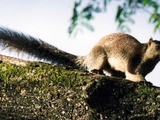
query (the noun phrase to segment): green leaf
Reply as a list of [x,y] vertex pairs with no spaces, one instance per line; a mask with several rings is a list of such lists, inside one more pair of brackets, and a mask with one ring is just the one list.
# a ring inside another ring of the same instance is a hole
[[120,6],[118,6],[116,17],[116,21],[118,21],[119,20],[121,15],[123,11],[123,8]]
[[72,33],[77,26],[78,25],[79,17],[79,13],[77,9],[80,7],[82,0],[78,1],[80,2],[76,2],[74,3],[73,14],[71,18],[71,24],[68,29],[68,33],[71,34],[72,34]]
[[94,31],[94,27],[88,23],[86,22],[81,22],[81,25],[88,29],[89,30],[93,32]]
[[160,18],[157,22],[157,23],[154,28],[154,32],[156,32],[160,27]]
[[89,12],[93,12],[93,5],[88,5],[90,6],[86,6],[82,11],[82,13]]
[[153,22],[152,21],[155,17],[154,18],[155,14],[151,14],[150,19],[149,17],[149,22]]
[[144,6],[145,6],[150,3],[150,0],[143,0],[142,3]]
[[154,27],[154,32],[156,32],[160,25],[159,23],[155,25],[157,26]]
[[104,11],[106,11],[107,6],[111,0],[105,0],[103,1],[104,5]]

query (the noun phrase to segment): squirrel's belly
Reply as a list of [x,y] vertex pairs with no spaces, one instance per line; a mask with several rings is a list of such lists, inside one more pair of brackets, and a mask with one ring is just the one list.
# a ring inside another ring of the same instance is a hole
[[110,57],[112,58],[108,58],[108,61],[112,69],[113,68],[115,70],[123,72],[125,72],[127,68],[127,61],[122,58],[116,57]]

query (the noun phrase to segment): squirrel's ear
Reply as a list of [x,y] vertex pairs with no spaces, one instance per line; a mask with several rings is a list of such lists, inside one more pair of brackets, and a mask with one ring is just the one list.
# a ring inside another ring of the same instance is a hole
[[149,45],[153,42],[153,38],[151,37],[149,40],[148,45]]

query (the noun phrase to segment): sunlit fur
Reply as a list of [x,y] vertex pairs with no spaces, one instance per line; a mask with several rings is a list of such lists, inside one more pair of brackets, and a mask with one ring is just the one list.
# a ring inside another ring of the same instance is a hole
[[125,78],[136,82],[143,81],[145,80],[145,76],[154,69],[155,65],[159,62],[160,54],[160,43],[159,41],[155,41],[151,38],[148,43],[143,44],[141,43],[133,37],[127,34],[119,33],[115,33],[104,37],[93,47],[91,51],[85,58],[83,62],[83,66],[84,64],[90,71],[94,70],[103,70],[109,73],[113,76]]

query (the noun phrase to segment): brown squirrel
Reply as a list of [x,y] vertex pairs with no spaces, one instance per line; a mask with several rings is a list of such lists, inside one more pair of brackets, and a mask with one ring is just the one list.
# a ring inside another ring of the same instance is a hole
[[25,52],[37,58],[49,61],[52,63],[56,63],[61,64],[68,66],[82,67],[82,66],[86,67],[89,71],[94,72],[100,72],[104,71],[108,72],[112,76],[126,78],[132,81],[138,82],[140,81],[144,81],[147,74],[151,72],[159,61],[160,59],[160,41],[154,40],[151,37],[149,41],[150,42],[142,44],[136,39],[130,35],[122,33],[115,33],[108,35],[104,37],[94,46],[89,54],[85,56],[77,56],[63,51],[39,39],[13,31],[9,29],[2,27],[0,27],[0,42],[2,47],[18,50],[18,52]]

